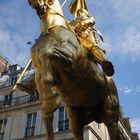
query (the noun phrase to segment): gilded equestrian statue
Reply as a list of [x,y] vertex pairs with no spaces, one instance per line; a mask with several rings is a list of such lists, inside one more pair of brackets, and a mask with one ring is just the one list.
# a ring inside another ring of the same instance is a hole
[[70,128],[73,133],[76,140],[83,140],[83,133],[84,125],[86,125],[93,121],[100,123],[104,123],[107,127],[111,138],[111,140],[119,140],[118,126],[119,110],[119,104],[117,90],[114,83],[112,79],[106,76],[94,61],[90,60],[85,47],[82,47],[79,42],[74,31],[69,24],[69,22],[64,18],[62,9],[60,4],[58,0],[28,0],[30,5],[36,10],[37,14],[40,18],[41,22],[41,34],[31,49],[31,56],[32,62],[34,66],[35,72],[35,79],[37,90],[38,90],[41,102],[42,117],[45,123],[46,129],[46,140],[54,140],[53,129],[53,113],[60,105],[62,100],[66,104],[66,108],[70,125]]

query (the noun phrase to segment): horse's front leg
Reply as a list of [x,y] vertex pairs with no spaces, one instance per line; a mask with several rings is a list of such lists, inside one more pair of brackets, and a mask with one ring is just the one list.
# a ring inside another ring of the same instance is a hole
[[[42,114],[42,118],[44,121],[46,129],[46,140],[52,140],[54,139],[53,132],[53,125],[52,127],[53,121],[53,109],[52,111],[51,107],[47,106],[49,105],[49,101],[47,98],[45,101],[44,97],[43,93],[44,95],[42,88],[43,90],[42,85],[41,81],[42,77],[41,75],[43,75],[38,72],[40,71],[35,70],[35,80],[38,92],[39,92],[39,96],[41,101],[41,108]],[[50,101],[51,103],[51,100]]]
[[53,79],[52,72],[49,65],[49,58],[47,58],[47,55],[44,51],[41,55],[41,66],[42,72],[41,81],[42,101],[41,105],[42,103],[42,117],[44,121],[46,128],[46,140],[54,140],[53,129],[53,113],[59,106],[61,102],[60,96],[59,95],[55,88],[53,86]]
[[[56,99],[52,99],[48,100],[50,99],[43,100],[42,105],[42,118],[44,121],[46,129],[46,140],[54,140],[53,127],[53,116],[54,118],[53,113],[59,106],[57,102],[59,101],[59,97],[56,97]],[[58,101],[55,101],[56,100]]]

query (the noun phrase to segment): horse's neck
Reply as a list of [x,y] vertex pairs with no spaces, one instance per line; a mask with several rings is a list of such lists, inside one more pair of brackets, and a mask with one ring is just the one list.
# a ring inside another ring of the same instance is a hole
[[67,27],[66,24],[66,22],[64,18],[63,17],[63,13],[62,9],[58,0],[54,0],[54,4],[50,6],[52,8],[48,8],[46,12],[43,16],[41,20],[41,31],[43,34],[47,32],[48,32],[48,30],[56,26],[62,26]]

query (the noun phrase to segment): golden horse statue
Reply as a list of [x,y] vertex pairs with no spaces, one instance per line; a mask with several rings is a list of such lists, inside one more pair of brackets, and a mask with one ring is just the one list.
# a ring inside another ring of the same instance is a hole
[[81,46],[75,34],[72,29],[64,18],[61,6],[58,0],[28,0],[30,5],[35,9],[37,13],[41,20],[41,35],[31,49],[31,56],[32,62],[34,66],[35,72],[35,78],[36,86],[40,96],[42,113],[42,117],[45,123],[46,129],[46,140],[54,140],[53,129],[53,113],[60,105],[62,100],[65,103],[71,130],[74,134],[75,140],[83,140],[83,133],[84,125],[86,125],[93,121],[100,123],[104,123],[107,127],[111,138],[111,140],[119,140],[118,126],[119,112],[119,102],[118,97],[117,90],[114,83],[112,79],[105,76],[103,72],[100,70],[95,62],[90,60],[88,56],[85,48]]

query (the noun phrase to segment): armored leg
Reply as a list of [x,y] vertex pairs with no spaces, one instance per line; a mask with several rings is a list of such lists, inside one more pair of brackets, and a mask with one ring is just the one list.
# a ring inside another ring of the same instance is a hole
[[108,125],[107,126],[110,137],[111,140],[120,140],[119,135],[118,123],[116,122],[113,123]]
[[100,64],[101,64],[103,70],[106,74],[108,76],[112,76],[114,73],[114,67],[112,63],[108,60],[102,50],[99,49],[101,48],[96,47],[92,47],[91,53],[92,55],[94,60]]
[[53,113],[47,114],[42,110],[42,118],[44,121],[46,129],[46,140],[54,140],[53,127],[52,123],[53,125]]

